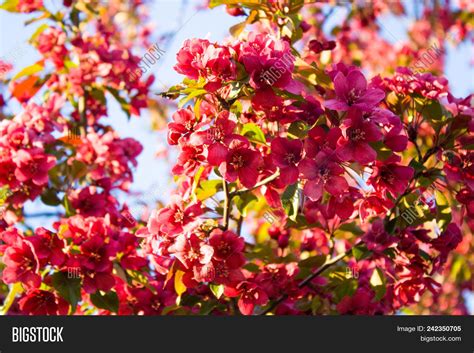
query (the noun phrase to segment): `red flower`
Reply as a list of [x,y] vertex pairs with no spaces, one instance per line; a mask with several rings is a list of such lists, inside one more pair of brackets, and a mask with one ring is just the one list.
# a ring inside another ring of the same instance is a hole
[[86,292],[90,294],[94,293],[98,290],[106,292],[113,288],[115,284],[115,279],[112,274],[105,272],[98,272],[85,270],[82,274],[84,278],[83,283],[83,288]]
[[206,281],[207,282],[214,280],[215,272],[212,262],[211,262],[214,251],[213,247],[204,242],[195,234],[191,234],[189,237],[185,235],[181,235],[177,237],[174,244],[168,248],[169,252],[176,256],[176,257],[186,269],[194,271],[192,279],[198,282]]
[[448,180],[454,182],[463,182],[472,190],[474,190],[474,153],[470,152],[465,154],[456,154],[450,150],[445,153],[446,161],[444,165],[444,170],[446,174]]
[[385,212],[393,206],[393,202],[377,192],[374,193],[367,197],[360,203],[359,208],[359,214],[361,218],[364,222],[370,217],[383,214]]
[[309,159],[307,158],[300,162],[299,169],[303,176],[307,180],[304,187],[304,192],[311,200],[316,201],[320,199],[323,192],[323,188],[331,194],[336,196],[339,195],[348,189],[348,184],[344,177],[340,176],[345,170],[337,163],[336,163],[330,155],[324,152],[319,152],[315,159]]
[[116,252],[113,245],[109,243],[106,244],[101,236],[94,236],[86,241],[81,245],[81,253],[79,256],[80,262],[81,260],[81,265],[84,269],[97,272],[108,272],[112,270],[112,266],[111,257],[115,255]]
[[21,282],[28,287],[33,288],[39,287],[41,283],[41,277],[39,274],[39,262],[32,244],[28,241],[18,237],[13,245],[7,248],[6,249],[3,258],[3,263],[7,266],[3,271],[3,281],[9,284],[17,282]]
[[288,185],[296,183],[299,174],[297,164],[301,161],[303,145],[300,140],[290,140],[278,137],[273,139],[271,145],[271,152],[275,165],[280,168],[280,178],[284,184]]
[[427,289],[431,291],[435,295],[440,285],[430,277],[424,277],[418,276],[416,277],[411,277],[405,278],[399,281],[394,287],[394,301],[396,306],[400,306],[409,305],[418,302],[422,293]]
[[206,264],[210,262],[213,256],[214,250],[211,246],[206,244],[195,234],[191,234],[189,237],[185,235],[181,235],[177,237],[174,244],[169,249],[170,253],[174,253],[177,259],[178,258],[185,268],[190,268],[194,265],[198,263],[202,264]]
[[367,82],[363,74],[358,69],[352,69],[345,75],[341,72],[337,73],[333,80],[337,98],[328,100],[324,104],[327,108],[340,111],[346,111],[352,108],[357,108],[364,111],[369,111],[384,99],[385,94],[381,89],[367,87]]
[[237,264],[239,263],[228,261],[213,261],[213,265],[215,273],[215,278],[214,276],[213,282],[220,284],[224,284],[224,285],[233,287],[245,279],[245,277],[240,267],[242,266]]
[[383,221],[380,219],[378,219],[372,224],[372,228],[364,235],[362,239],[366,244],[368,249],[375,252],[382,252],[390,246],[395,243],[396,239],[385,231]]
[[177,54],[177,58],[178,64],[174,67],[176,71],[190,78],[195,79],[202,77],[207,78],[208,84],[204,87],[209,91],[214,91],[219,88],[223,82],[235,79],[236,73],[236,66],[232,58],[229,48],[213,44],[206,40],[197,39],[185,40],[183,46]]
[[69,304],[63,299],[54,293],[48,291],[37,289],[33,289],[28,291],[26,295],[22,297],[19,301],[19,306],[22,314],[29,315],[67,315],[69,308]]
[[229,231],[224,232],[219,229],[215,229],[211,234],[209,241],[209,245],[211,245],[214,249],[214,259],[221,261],[225,261],[233,268],[241,267],[245,262],[245,258],[242,252],[243,252],[245,245],[244,239],[233,232]]
[[202,206],[200,202],[192,203],[185,207],[185,206],[181,198],[177,196],[173,196],[171,206],[160,209],[158,212],[154,211],[149,219],[148,226],[150,233],[154,234],[163,233],[169,237],[175,237],[184,230],[192,227],[193,223],[203,212]]
[[383,143],[393,151],[398,152],[404,151],[406,149],[408,142],[407,136],[402,133],[404,131],[402,125],[396,125],[389,130],[389,132],[384,135],[383,139]]
[[319,151],[325,151],[329,153],[336,149],[337,145],[337,142],[342,135],[342,133],[339,127],[335,127],[328,130],[324,129],[323,127],[318,125],[309,131],[307,140],[305,138],[304,147],[307,158],[315,158]]
[[284,88],[292,81],[292,74],[294,66],[294,57],[291,53],[289,45],[286,41],[276,39],[270,35],[253,32],[249,34],[247,42],[242,43],[239,49],[239,61],[243,63],[245,70],[250,74],[250,85],[256,89],[263,89],[272,86]]
[[248,188],[253,187],[257,181],[259,173],[258,168],[261,162],[261,157],[259,153],[249,148],[249,141],[243,137],[234,139],[229,145],[229,151],[224,162],[220,165],[219,170],[228,182],[234,182],[238,178],[243,185]]
[[81,190],[74,190],[70,195],[70,200],[72,205],[77,212],[78,213],[86,217],[93,216],[100,217],[105,215],[107,211],[107,195],[104,193],[99,193],[96,187],[91,186],[85,188]]
[[188,77],[195,80],[199,78],[201,71],[205,68],[201,59],[203,57],[204,53],[207,48],[211,44],[208,40],[194,39],[189,39],[184,42],[183,46],[177,54],[177,60],[178,64],[174,68],[177,72],[187,76]]
[[193,134],[190,140],[190,143],[197,146],[202,145],[207,145],[207,157],[208,163],[214,166],[219,166],[225,159],[229,150],[228,144],[230,144],[234,138],[240,138],[240,135],[234,134],[233,132],[237,124],[233,121],[229,119],[229,111],[223,111],[217,117],[213,126],[206,130],[197,132]]
[[338,303],[337,308],[338,312],[342,314],[363,315],[369,315],[373,314],[374,310],[374,306],[372,302],[374,298],[374,292],[371,290],[364,287],[359,287],[356,291],[352,297],[346,296]]
[[432,241],[432,246],[439,251],[444,254],[446,254],[455,249],[462,240],[462,236],[461,231],[457,225],[451,222],[446,228],[446,230],[437,238]]
[[196,171],[204,162],[206,158],[203,153],[204,151],[202,146],[184,145],[182,149],[177,161],[176,165],[173,167],[172,171],[174,175],[179,175],[184,174],[190,176],[194,176]]
[[296,263],[289,263],[287,264],[270,264],[266,265],[260,273],[258,273],[255,280],[262,288],[269,297],[274,298],[278,297],[282,293],[287,293],[292,290],[294,277],[298,274],[298,267]]
[[465,205],[466,211],[469,216],[473,219],[474,219],[474,192],[471,190],[467,188],[460,190],[456,196],[456,199],[461,203]]
[[19,181],[15,175],[16,166],[10,158],[6,159],[0,160],[0,184],[3,185],[8,185],[11,189],[16,188],[21,185]]

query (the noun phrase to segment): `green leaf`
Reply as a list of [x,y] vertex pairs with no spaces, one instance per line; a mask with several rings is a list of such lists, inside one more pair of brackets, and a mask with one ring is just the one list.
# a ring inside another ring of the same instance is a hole
[[30,42],[32,42],[45,30],[50,27],[48,24],[43,24],[37,28],[30,38]]
[[0,206],[4,204],[8,198],[12,193],[9,188],[8,185],[3,185],[5,186],[0,187]]
[[236,82],[232,82],[230,83],[230,87],[231,87],[227,95],[226,100],[227,101],[231,101],[237,98],[242,90],[242,89],[244,86],[245,85],[241,82],[237,81]]
[[352,234],[360,236],[360,235],[364,234],[364,231],[358,226],[357,226],[356,222],[352,222],[350,223],[346,223],[342,225],[338,228],[338,230],[351,233]]
[[63,205],[65,209],[66,213],[66,217],[70,217],[74,215],[75,215],[76,212],[68,198],[66,194],[63,199]]
[[204,168],[205,167],[201,166],[195,175],[194,178],[192,186],[191,193],[195,199],[196,196],[196,191],[197,185],[198,185],[202,174],[204,170]]
[[38,62],[34,64],[27,67],[26,67],[16,74],[12,79],[12,81],[18,80],[18,79],[26,76],[30,76],[34,74],[43,70],[44,68],[43,64],[39,62]]
[[321,307],[323,303],[322,302],[320,297],[318,296],[316,296],[312,299],[311,304],[311,310],[313,315],[316,315]]
[[375,291],[376,295],[375,297],[377,301],[378,301],[382,299],[386,292],[386,282],[385,277],[382,271],[382,270],[377,267],[373,272],[373,273],[370,279],[370,284],[373,290]]
[[240,35],[245,28],[247,23],[248,22],[244,21],[234,25],[229,28],[229,32],[232,36],[237,37]]
[[292,123],[291,123],[288,129],[288,135],[297,139],[303,139],[307,136],[308,130],[308,126],[305,122],[301,121],[296,121]]
[[210,288],[212,292],[218,300],[223,295],[224,291],[224,286],[222,285],[210,284]]
[[392,150],[387,147],[383,142],[379,141],[375,142],[370,142],[370,146],[376,151],[377,155],[377,160],[385,161],[388,158],[393,154]]
[[309,298],[305,298],[303,297],[295,302],[295,307],[297,310],[305,312],[311,309],[311,300],[310,302]]
[[[106,102],[106,100],[104,92],[102,89],[92,88],[92,90],[90,92],[93,98],[99,101],[100,102],[105,104]],[[72,63],[70,64],[74,65],[76,64]]]
[[323,70],[317,67],[316,63],[309,64],[297,56],[295,62],[295,67],[296,71],[301,77],[303,79],[309,83],[313,85],[317,85],[318,84],[326,88],[331,87],[332,81],[329,75]]
[[110,291],[106,293],[99,291],[95,293],[90,295],[91,302],[98,308],[104,309],[113,312],[117,313],[118,312],[119,304],[119,300],[116,292],[112,291]]
[[257,0],[235,1],[237,0],[210,0],[208,7],[213,8],[222,5],[238,5],[249,8],[256,8],[254,9],[266,7],[265,6],[266,1]]
[[230,108],[230,112],[234,114],[238,117],[241,115],[243,109],[242,104],[239,100],[236,100],[232,105]]
[[52,280],[52,286],[57,290],[61,297],[71,304],[71,310],[73,314],[76,309],[78,303],[81,299],[81,282],[80,278],[68,276],[65,272],[56,272],[51,276]]
[[386,221],[385,227],[385,231],[390,234],[394,234],[396,227],[398,218],[395,218],[391,220],[387,222]]
[[214,195],[222,189],[222,180],[214,179],[212,180],[204,180],[199,183],[199,187],[195,191],[197,199],[201,201],[202,201]]
[[281,200],[286,213],[292,221],[296,221],[296,219],[298,212],[300,197],[300,193],[298,187],[298,183],[288,186],[282,195]]
[[441,105],[438,101],[431,101],[430,103],[425,106],[422,110],[422,114],[426,119],[431,120],[441,120],[443,117],[443,111]]
[[263,132],[258,125],[257,125],[253,123],[248,123],[243,126],[243,127],[241,131],[241,135],[246,136],[251,141],[257,143],[266,144],[266,140],[265,136]]
[[426,170],[426,167],[421,163],[414,159],[412,159],[409,164],[409,166],[413,168],[415,171],[416,172],[420,172]]
[[452,212],[448,200],[444,194],[436,189],[435,193],[436,207],[436,218],[438,225],[439,229],[445,230],[446,226],[451,222],[452,216]]
[[198,97],[207,93],[208,92],[204,89],[194,89],[192,92],[180,100],[178,104],[178,107],[181,108],[188,102],[192,99]]
[[260,271],[260,267],[257,265],[253,263],[250,262],[243,266],[247,271],[254,273],[258,273]]

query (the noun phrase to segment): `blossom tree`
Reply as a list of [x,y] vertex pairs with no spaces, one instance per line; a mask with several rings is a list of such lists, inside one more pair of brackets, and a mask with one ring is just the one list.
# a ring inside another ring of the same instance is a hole
[[[4,210],[0,236],[5,288],[4,313],[41,314],[111,314],[212,315],[391,314],[401,312],[459,314],[467,313],[461,291],[472,290],[472,245],[474,185],[473,153],[474,97],[455,98],[447,81],[442,77],[444,37],[455,30],[457,43],[472,39],[472,11],[468,2],[460,2],[459,9],[427,5],[415,10],[416,18],[408,41],[395,49],[380,35],[380,18],[389,12],[396,16],[409,11],[401,3],[350,5],[346,17],[328,33],[323,27],[337,6],[329,4],[306,4],[302,1],[209,1],[210,8],[225,5],[230,16],[243,16],[243,21],[231,28],[232,37],[222,43],[196,38],[186,40],[177,54],[175,69],[184,80],[160,95],[180,102],[167,127],[167,143],[179,153],[172,170],[177,186],[169,203],[153,211],[147,222],[135,220],[114,196],[114,190],[127,190],[133,179],[132,168],[142,148],[138,141],[120,137],[104,123],[107,92],[131,115],[137,115],[150,104],[150,80],[135,74],[139,59],[132,52],[135,46],[148,47],[149,29],[139,27],[131,37],[123,35],[113,17],[121,7],[130,4],[128,22],[135,26],[141,2],[119,2],[98,13],[85,0],[52,14],[40,2],[20,1],[2,5],[10,11],[35,12],[56,24],[42,26],[31,38],[44,59],[8,80],[12,97],[24,105],[22,114],[6,114],[0,125],[1,176]],[[64,210],[52,229],[22,229],[24,203],[39,198],[47,205],[61,205]],[[437,63],[427,65],[419,48],[431,48]],[[46,86],[43,104],[30,103],[31,96]],[[55,136],[67,129],[80,131],[76,138]],[[443,21],[432,23],[441,12]],[[434,38],[437,46],[426,46]]]

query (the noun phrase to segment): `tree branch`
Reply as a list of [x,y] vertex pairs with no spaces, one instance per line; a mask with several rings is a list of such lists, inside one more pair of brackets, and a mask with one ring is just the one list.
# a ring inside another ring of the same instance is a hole
[[[350,254],[352,251],[352,247],[344,253],[342,253],[328,261],[315,271],[298,284],[298,288],[302,288],[311,283],[313,279],[321,274],[326,270],[339,261]],[[288,298],[288,294],[284,294],[271,304],[269,307],[262,311],[259,315],[264,315],[268,313],[278,306],[283,301]]]
[[231,197],[239,195],[249,191],[251,191],[260,187],[274,180],[281,175],[279,169],[277,172],[255,184],[256,185],[251,188],[246,188],[236,191],[231,194]]
[[232,196],[229,194],[228,185],[224,178],[223,181],[224,200],[223,215],[223,226],[224,230],[228,230],[229,218],[230,214],[231,200]]

